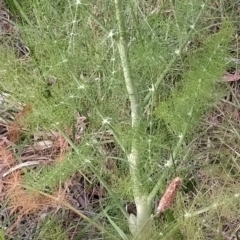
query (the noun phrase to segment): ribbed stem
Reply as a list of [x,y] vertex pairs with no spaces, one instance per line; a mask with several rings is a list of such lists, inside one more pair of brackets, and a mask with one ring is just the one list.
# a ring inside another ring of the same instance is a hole
[[143,228],[150,217],[151,213],[151,202],[148,201],[147,193],[142,193],[142,184],[141,179],[139,175],[139,154],[137,144],[137,134],[139,129],[140,119],[140,111],[138,99],[138,95],[136,89],[135,83],[131,76],[130,66],[128,54],[128,50],[126,40],[126,34],[125,25],[122,7],[121,0],[115,0],[116,14],[118,24],[119,34],[119,39],[117,43],[123,71],[125,83],[130,103],[131,119],[133,134],[131,150],[130,154],[128,156],[128,161],[133,184],[133,193],[136,206],[137,210],[137,217],[133,216],[130,229],[133,235],[137,235]]

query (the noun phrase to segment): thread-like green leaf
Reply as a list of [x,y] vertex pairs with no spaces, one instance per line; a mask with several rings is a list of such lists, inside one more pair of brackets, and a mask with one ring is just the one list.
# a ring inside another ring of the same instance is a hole
[[199,122],[200,118],[205,112],[219,96],[218,92],[216,90],[217,85],[226,70],[226,63],[227,47],[233,32],[232,26],[228,23],[224,23],[220,31],[217,33],[210,36],[206,40],[203,47],[194,54],[188,57],[187,61],[190,69],[183,74],[183,79],[180,86],[176,87],[172,92],[171,97],[166,101],[160,104],[157,110],[157,115],[166,122],[173,133],[179,135],[184,134],[190,134]]

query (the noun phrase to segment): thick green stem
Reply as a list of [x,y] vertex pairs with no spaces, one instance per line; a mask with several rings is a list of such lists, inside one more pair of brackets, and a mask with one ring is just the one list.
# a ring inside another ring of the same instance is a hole
[[131,110],[132,128],[134,128],[138,126],[139,121],[140,117],[139,108],[139,104],[137,98],[137,93],[135,83],[132,78],[130,72],[130,67],[129,60],[127,52],[126,33],[124,19],[122,15],[122,10],[121,1],[119,0],[115,0],[116,10],[116,14],[118,23],[119,31],[119,36],[118,47],[121,60],[122,67],[124,75],[125,82],[131,106]]
[[[130,102],[131,112],[131,119],[133,132],[137,132],[139,125],[140,117],[139,104],[137,99],[137,95],[135,83],[131,77],[129,60],[127,52],[126,33],[124,20],[122,14],[122,8],[120,0],[115,0],[116,11],[116,15],[118,23],[119,31],[119,35],[118,48],[122,66],[126,87]],[[131,153],[128,155],[128,159],[132,178],[133,178],[135,195],[138,195],[138,188],[139,182],[138,171],[137,167],[139,159],[138,152],[136,145],[136,137],[133,136]]]
[[147,193],[142,193],[142,183],[141,179],[139,175],[139,154],[137,144],[137,134],[139,129],[140,119],[140,111],[137,93],[135,83],[131,76],[130,65],[128,55],[126,39],[126,33],[125,26],[124,17],[122,13],[122,7],[121,0],[115,0],[116,14],[118,24],[119,34],[119,39],[117,44],[121,61],[124,77],[126,87],[129,98],[131,111],[131,119],[133,134],[132,142],[131,151],[128,157],[129,166],[133,184],[133,193],[136,206],[137,210],[137,215],[136,217],[131,214],[129,222],[131,224],[130,229],[133,235],[137,235],[142,229],[145,225],[151,215],[151,202],[148,201]]

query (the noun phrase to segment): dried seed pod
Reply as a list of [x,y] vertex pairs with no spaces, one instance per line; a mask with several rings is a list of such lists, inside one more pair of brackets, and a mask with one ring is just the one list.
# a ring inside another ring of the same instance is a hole
[[172,181],[167,188],[160,201],[159,202],[157,209],[157,214],[160,214],[166,211],[173,203],[176,196],[178,190],[182,182],[182,179],[180,177],[176,177],[176,178],[172,180]]

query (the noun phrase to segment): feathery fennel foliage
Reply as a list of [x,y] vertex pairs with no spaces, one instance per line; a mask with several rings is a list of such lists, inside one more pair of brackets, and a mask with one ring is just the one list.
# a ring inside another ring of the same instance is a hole
[[[89,127],[82,142],[62,162],[46,169],[42,169],[36,172],[26,173],[25,180],[27,184],[41,191],[51,190],[57,185],[64,182],[76,171],[91,170],[105,186],[99,170],[105,160],[98,148],[101,143],[94,141],[94,133],[110,129],[115,138],[116,152],[109,154],[124,160],[117,161],[120,171],[118,182],[122,187],[110,186],[109,195],[122,206],[121,197],[129,197],[138,183],[139,195],[144,195],[147,207],[151,210],[153,197],[160,192],[164,191],[166,179],[176,171],[178,166],[173,170],[167,161],[174,151],[176,158],[179,149],[170,149],[170,141],[177,139],[180,147],[184,137],[191,137],[202,116],[218,97],[217,83],[225,71],[226,63],[227,47],[233,31],[231,24],[225,23],[217,33],[207,32],[199,21],[208,10],[206,2],[198,0],[168,1],[165,11],[160,8],[152,12],[142,8],[145,3],[134,1],[124,1],[122,12],[126,18],[126,45],[132,79],[135,83],[135,89],[140,106],[139,124],[136,129],[131,129],[128,94],[125,88],[123,73],[117,46],[118,38],[118,31],[113,1],[97,1],[98,10],[95,1],[74,1],[62,2],[57,8],[54,1],[46,2],[39,0],[29,6],[29,2],[25,1],[32,27],[23,25],[23,38],[31,51],[31,56],[28,62],[21,62],[14,59],[13,54],[9,55],[3,50],[0,55],[5,57],[6,61],[0,61],[6,71],[0,72],[1,88],[12,93],[22,102],[29,103],[33,109],[33,114],[29,121],[33,127],[53,127],[57,123],[59,127],[73,125],[75,113],[80,112],[89,119]],[[138,182],[134,182],[129,170],[132,166],[127,161],[127,156],[130,152],[134,141],[138,157],[135,171]],[[203,40],[207,34],[211,35],[195,51],[189,44],[199,38]],[[150,101],[152,103],[150,108],[145,108]],[[116,188],[117,195],[112,194]],[[179,142],[177,136],[182,136]],[[151,194],[150,202],[147,197]]]
[[79,172],[87,171],[88,165],[95,165],[96,166],[100,164],[102,160],[100,156],[96,160],[96,150],[92,142],[88,139],[89,140],[82,141],[82,146],[75,148],[75,151],[68,153],[61,159],[52,166],[49,166],[45,168],[40,168],[25,175],[24,180],[26,184],[37,190],[42,191],[52,192],[59,183],[63,183],[69,179],[74,173]]
[[212,105],[216,101],[221,97],[217,83],[221,82],[223,74],[226,70],[226,65],[227,47],[231,38],[233,31],[231,24],[225,23],[219,32],[209,36],[204,42],[202,47],[192,54],[187,57],[188,70],[183,74],[181,82],[173,89],[170,97],[164,102],[163,102],[158,106],[157,115],[161,118],[165,120],[169,127],[171,132],[178,136],[180,135],[187,136],[191,135],[196,126],[203,115]]
[[53,166],[51,166],[44,168],[39,168],[26,174],[25,173],[24,179],[25,183],[37,190],[41,191],[52,192],[59,183],[63,183],[69,179],[73,173],[83,170],[85,168],[84,165],[85,161],[84,157],[81,158],[75,154],[68,154],[61,162],[57,163]]

